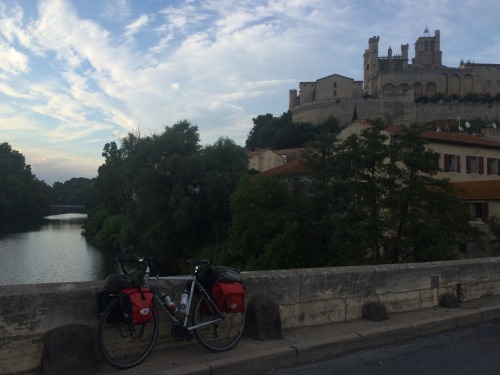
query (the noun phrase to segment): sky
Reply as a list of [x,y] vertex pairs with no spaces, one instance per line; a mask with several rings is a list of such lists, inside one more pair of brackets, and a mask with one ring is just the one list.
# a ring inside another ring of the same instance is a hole
[[441,30],[442,65],[457,68],[461,59],[482,63],[500,63],[500,0],[479,1],[471,0],[134,0],[0,0],[0,143],[6,142],[23,154],[36,177],[50,185],[77,177],[93,178],[104,161],[101,155],[104,144],[118,142],[130,132],[146,135],[162,133],[166,127],[185,119],[198,127],[202,146],[212,144],[221,137],[226,137],[243,146],[257,116],[269,113],[279,117],[288,110],[289,89],[299,89],[299,83],[337,74],[359,80],[363,79],[363,55],[370,37],[379,35],[379,56],[387,56],[387,48],[400,55],[400,44],[410,44],[409,58],[414,57],[414,44],[427,27],[432,37],[435,30]]

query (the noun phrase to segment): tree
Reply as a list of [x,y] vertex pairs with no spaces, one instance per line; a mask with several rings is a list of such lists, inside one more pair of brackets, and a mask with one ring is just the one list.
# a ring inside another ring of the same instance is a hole
[[[336,213],[328,213],[334,219],[333,246],[336,250],[336,262],[343,264],[424,261],[448,259],[453,257],[460,243],[477,238],[477,232],[469,224],[469,216],[452,192],[450,182],[434,177],[438,171],[438,155],[425,147],[425,140],[420,134],[421,129],[410,128],[398,138],[391,139],[384,133],[382,124],[377,124],[364,130],[358,135],[353,135],[337,146],[322,168],[327,171],[326,178],[331,188],[326,191],[330,194],[329,202],[335,202]],[[326,176],[318,172],[317,177],[324,181]]]
[[31,171],[31,167],[25,163],[25,158],[22,154],[15,150],[7,143],[0,143],[0,230],[4,230],[11,226],[16,224],[30,222],[49,214],[50,210],[50,200],[51,188],[46,184],[35,177]]
[[261,115],[253,119],[254,126],[250,132],[246,141],[246,148],[252,151],[259,148],[279,149],[296,148],[301,148],[306,144],[316,139],[321,129],[327,129],[331,132],[339,132],[339,126],[338,122],[333,116],[316,126],[309,123],[292,123],[292,118],[291,111],[283,113],[281,117],[276,117],[271,114]]
[[52,197],[53,195],[52,202],[54,204],[73,205],[84,205],[88,202],[89,198],[90,187],[92,182],[92,179],[82,177],[76,178],[76,177],[62,183],[63,182],[54,182],[52,189],[53,190]]
[[205,219],[203,224],[207,226],[204,231],[206,238],[203,240],[208,243],[218,243],[225,240],[228,230],[231,224],[230,196],[236,188],[237,184],[246,173],[248,166],[248,159],[242,148],[238,146],[231,140],[227,138],[220,138],[212,145],[206,146],[201,152],[201,164],[204,172],[200,181],[201,185],[200,189],[201,199],[203,203],[202,208],[202,215]]
[[220,263],[224,262],[246,270],[271,269],[303,267],[318,259],[315,255],[310,241],[314,235],[306,213],[307,201],[298,191],[290,187],[291,181],[272,176],[252,179],[248,177],[241,181],[231,198],[232,225],[230,230],[229,245],[224,251],[218,253],[216,259]]
[[453,193],[452,187],[448,180],[435,178],[439,170],[439,155],[426,147],[425,139],[421,136],[421,132],[426,129],[414,126],[404,129],[403,135],[391,142],[392,156],[392,164],[391,178],[395,183],[394,189],[387,196],[387,221],[391,230],[387,232],[384,250],[386,261],[394,263],[399,262],[412,262],[442,260],[450,259],[454,257],[460,244],[470,241],[481,242],[479,231],[469,225],[470,215]]
[[275,176],[256,176],[241,181],[231,198],[232,224],[228,247],[218,252],[218,258],[245,269],[264,269],[381,263],[412,262],[452,259],[461,244],[479,240],[479,233],[469,225],[470,217],[452,191],[448,180],[435,178],[438,168],[438,155],[427,147],[420,129],[411,127],[397,137],[389,136],[382,121],[376,120],[370,127],[341,141],[328,126],[319,127],[317,136],[302,153],[303,163],[312,173]]
[[114,142],[104,147],[105,164],[100,167],[93,188],[94,205],[85,226],[85,234],[96,246],[117,252],[122,247],[133,246],[139,254],[144,253],[156,255],[162,272],[181,272],[186,264],[185,260],[194,256],[223,236],[229,221],[229,196],[240,178],[246,173],[247,159],[243,149],[227,139],[220,139],[215,144],[204,148],[199,145],[198,129],[185,120],[168,127],[162,133],[144,137],[138,134],[130,134],[122,140],[119,148]]

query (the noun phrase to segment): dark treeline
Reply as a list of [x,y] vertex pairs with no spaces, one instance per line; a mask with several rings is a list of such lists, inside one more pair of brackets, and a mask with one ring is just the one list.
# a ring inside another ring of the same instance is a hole
[[87,206],[90,202],[91,185],[94,180],[82,177],[76,177],[64,182],[55,182],[52,187],[51,198],[52,204],[69,205],[83,205]]
[[30,166],[26,165],[25,158],[22,154],[15,150],[7,143],[0,143],[0,233],[4,231],[15,229],[17,225],[28,222],[32,222],[49,213],[51,188],[43,182],[38,180],[32,172]]
[[469,225],[470,215],[455,196],[448,180],[436,178],[439,155],[425,148],[424,139],[418,135],[421,129],[414,127],[396,141],[389,142],[380,123],[358,135],[353,135],[341,143],[334,133],[323,132],[303,153],[304,173],[299,175],[247,178],[241,181],[231,199],[232,224],[227,247],[220,250],[215,258],[219,263],[228,263],[247,270],[292,268],[442,260],[455,258],[459,245],[470,241],[481,242],[480,233]]
[[246,141],[246,148],[250,151],[267,148],[275,150],[293,148],[300,148],[317,138],[321,131],[327,131],[336,134],[339,130],[339,123],[334,117],[330,117],[325,121],[317,125],[313,125],[309,123],[292,123],[292,118],[291,111],[283,113],[280,117],[276,117],[271,114],[260,115],[253,119],[254,126],[250,132]]
[[41,218],[50,214],[50,204],[72,204],[85,205],[88,199],[90,187],[92,180],[84,178],[74,178],[63,183],[57,181],[52,188],[43,181],[38,180],[31,170],[31,166],[26,164],[25,158],[22,154],[15,150],[7,143],[0,143],[0,233],[16,230],[28,224],[36,222]]
[[249,149],[305,146],[296,138],[303,139],[307,149],[303,153],[304,174],[291,176],[251,177],[247,171],[248,161],[244,150],[227,139],[221,139],[213,145],[201,147],[196,127],[185,121],[166,127],[164,133],[145,137],[131,133],[118,144],[112,142],[104,147],[105,160],[93,185],[93,201],[84,233],[95,246],[116,252],[131,245],[138,254],[156,254],[163,272],[182,272],[186,259],[192,257],[207,257],[215,262],[248,270],[441,260],[454,258],[459,245],[479,238],[479,234],[469,226],[469,214],[451,192],[449,181],[434,178],[438,171],[437,154],[426,149],[417,127],[409,131],[396,142],[389,142],[382,132],[383,125],[375,120],[375,126],[342,142],[337,139],[338,124],[334,118],[312,129],[290,123],[288,113],[278,118],[268,115],[256,117],[246,145]]
[[[0,168],[8,167],[6,160],[17,159],[18,173],[25,176],[27,192],[43,191],[37,199],[25,202],[44,202],[43,209],[32,215],[41,214],[51,201],[61,204],[86,204],[89,213],[83,232],[89,242],[106,252],[115,254],[125,248],[131,248],[138,255],[148,254],[158,256],[158,272],[184,272],[187,258],[198,257],[209,258],[215,263],[251,270],[425,261],[453,259],[460,244],[479,240],[479,235],[469,224],[469,214],[452,193],[449,181],[435,178],[438,171],[437,154],[427,149],[417,127],[413,127],[396,141],[389,142],[380,121],[374,121],[374,126],[341,142],[337,137],[339,124],[333,117],[318,125],[291,123],[290,112],[278,117],[267,114],[253,118],[254,125],[246,141],[246,150],[227,138],[221,138],[211,145],[201,146],[197,127],[184,120],[166,127],[162,133],[145,136],[132,132],[119,141],[105,144],[102,155],[105,159],[95,179],[76,178],[50,187],[35,178],[21,155],[3,144]],[[303,173],[285,176],[250,176],[246,151],[262,148],[281,149],[303,147]],[[2,178],[0,188],[0,212],[5,217],[7,178]]]
[[181,121],[170,127],[166,127],[164,133],[146,136],[129,133],[119,145],[114,142],[105,145],[103,153],[106,162],[99,167],[97,177],[92,186],[92,203],[88,208],[88,219],[85,225],[85,236],[95,246],[115,252],[127,247],[133,247],[138,255],[145,253],[156,256],[162,272],[178,272],[187,264],[186,259],[198,256],[204,251],[224,241],[231,222],[229,198],[242,176],[246,174],[248,162],[245,150],[227,138],[222,138],[213,144],[205,147],[201,146],[197,127],[186,121]]

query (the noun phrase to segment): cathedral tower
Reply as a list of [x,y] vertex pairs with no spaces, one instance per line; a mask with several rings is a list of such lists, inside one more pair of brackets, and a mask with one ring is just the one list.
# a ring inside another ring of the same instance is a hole
[[415,57],[412,61],[415,66],[423,67],[440,66],[442,65],[442,52],[440,49],[440,31],[435,29],[435,34],[432,38],[429,33],[429,30],[426,28],[424,32],[424,36],[418,38],[415,44]]
[[375,36],[370,38],[369,39],[369,49],[365,50],[364,57],[364,90],[365,94],[370,95],[375,95],[375,87],[377,79],[379,73],[378,60],[378,50],[379,36]]

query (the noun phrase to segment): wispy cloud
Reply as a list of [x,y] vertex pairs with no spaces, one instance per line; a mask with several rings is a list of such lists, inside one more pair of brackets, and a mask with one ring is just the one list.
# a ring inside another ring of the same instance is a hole
[[[362,80],[362,56],[369,37],[380,34],[381,56],[390,45],[396,52],[401,44],[414,42],[427,25],[431,30],[441,29],[444,64],[457,65],[460,58],[493,63],[500,61],[500,27],[487,3],[462,2],[460,8],[451,0],[434,1],[378,0],[369,2],[362,0],[174,0],[170,1],[88,0],[42,0],[34,1],[4,0],[0,5],[0,127],[1,135],[24,150],[28,158],[39,161],[42,155],[52,155],[52,162],[43,164],[45,174],[50,166],[68,168],[90,158],[97,165],[104,143],[139,128],[145,132],[161,132],[164,126],[186,119],[199,126],[202,142],[210,143],[225,135],[242,145],[252,126],[252,117],[266,113],[282,114],[288,107],[288,89],[298,88],[298,82],[313,80],[335,73]],[[41,142],[28,144],[36,136]],[[35,167],[43,167],[39,162],[30,162]]]

